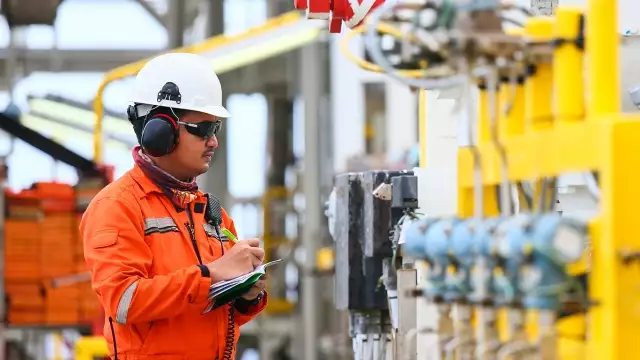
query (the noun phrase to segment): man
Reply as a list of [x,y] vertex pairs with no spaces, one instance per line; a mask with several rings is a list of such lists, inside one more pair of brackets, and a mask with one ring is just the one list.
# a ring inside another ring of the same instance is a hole
[[135,78],[133,104],[127,111],[140,145],[133,150],[134,168],[101,191],[92,201],[83,217],[80,228],[83,239],[85,258],[92,272],[92,284],[106,313],[105,334],[113,359],[234,359],[239,327],[253,318],[266,306],[267,299],[264,289],[264,280],[260,280],[247,294],[231,303],[209,310],[208,290],[212,283],[233,278],[253,271],[265,258],[257,238],[234,243],[224,236],[225,228],[237,236],[233,221],[223,209],[215,206],[217,200],[199,191],[194,178],[206,172],[218,143],[216,135],[221,125],[220,119],[230,115],[222,105],[221,85],[209,62],[197,55],[173,53],[153,58]]

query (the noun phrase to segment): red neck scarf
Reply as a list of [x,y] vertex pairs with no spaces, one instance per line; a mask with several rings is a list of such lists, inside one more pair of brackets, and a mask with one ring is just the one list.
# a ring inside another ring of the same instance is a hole
[[135,164],[140,167],[147,177],[160,188],[163,192],[172,202],[177,207],[184,210],[188,204],[194,201],[197,197],[198,186],[194,177],[190,182],[181,181],[157,166],[148,155],[143,152],[140,146],[136,146],[132,153]]

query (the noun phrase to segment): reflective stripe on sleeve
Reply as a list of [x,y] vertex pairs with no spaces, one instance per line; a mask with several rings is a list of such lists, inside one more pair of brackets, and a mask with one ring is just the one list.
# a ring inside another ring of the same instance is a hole
[[116,313],[116,322],[120,324],[126,324],[128,314],[132,301],[134,293],[138,285],[138,281],[135,281],[125,290],[120,299]]

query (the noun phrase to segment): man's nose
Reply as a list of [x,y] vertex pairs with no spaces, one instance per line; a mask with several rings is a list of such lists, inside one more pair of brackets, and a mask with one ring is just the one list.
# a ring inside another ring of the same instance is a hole
[[216,136],[215,135],[206,139],[205,142],[206,146],[209,147],[214,148],[214,149],[218,147],[218,141]]

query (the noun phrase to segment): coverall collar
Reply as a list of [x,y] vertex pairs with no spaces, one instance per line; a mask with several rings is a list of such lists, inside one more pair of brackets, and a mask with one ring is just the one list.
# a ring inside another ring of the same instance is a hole
[[162,193],[162,190],[152,181],[146,175],[138,165],[134,165],[134,166],[130,173],[132,177],[139,185],[142,189],[145,195],[152,193]]
[[[153,182],[144,172],[138,165],[134,165],[133,169],[129,173],[134,180],[140,187],[144,193],[144,197],[152,193],[157,193],[164,194],[160,187]],[[196,192],[197,198],[193,201],[199,201],[204,197],[204,193],[199,190]],[[182,209],[176,209],[180,211]]]

